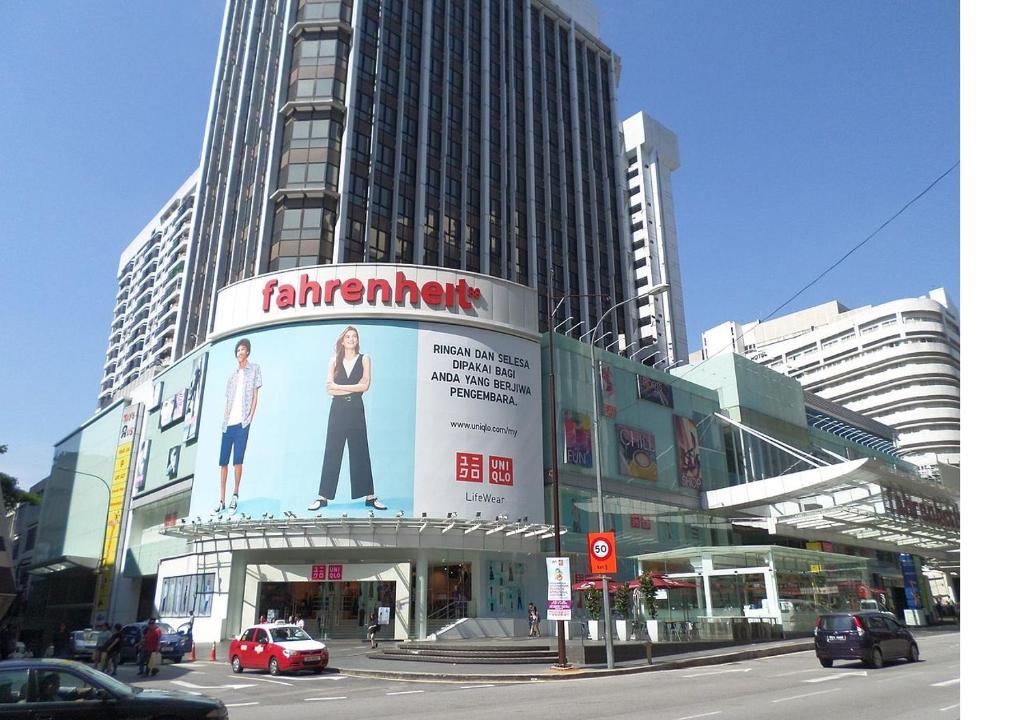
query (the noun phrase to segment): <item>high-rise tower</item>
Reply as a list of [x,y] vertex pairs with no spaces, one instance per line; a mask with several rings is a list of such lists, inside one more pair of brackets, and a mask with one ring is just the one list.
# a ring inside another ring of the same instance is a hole
[[[618,58],[599,40],[594,7],[586,0],[227,0],[201,163],[201,176],[176,356],[201,343],[211,329],[217,290],[228,284],[267,271],[320,264],[354,262],[402,262],[461,269],[509,279],[567,299],[557,312],[577,337],[594,327],[606,308],[635,293],[625,218],[625,177],[615,106]],[[636,309],[624,305],[597,331],[628,343],[639,337]],[[542,301],[540,326],[547,328]]]

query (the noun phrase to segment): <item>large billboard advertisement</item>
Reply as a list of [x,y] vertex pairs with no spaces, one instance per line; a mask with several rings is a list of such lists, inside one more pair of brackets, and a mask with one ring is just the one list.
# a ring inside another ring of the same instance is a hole
[[285,512],[308,517],[421,515],[494,518],[498,516],[544,518],[539,345],[533,340],[476,327],[373,317],[342,319],[265,327],[231,334],[212,344],[206,363],[191,516],[286,517]]

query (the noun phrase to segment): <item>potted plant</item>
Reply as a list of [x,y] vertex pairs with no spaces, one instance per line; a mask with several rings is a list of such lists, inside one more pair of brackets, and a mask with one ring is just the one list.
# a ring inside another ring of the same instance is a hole
[[647,624],[648,634],[652,642],[658,642],[659,638],[656,601],[656,589],[649,570],[641,575],[639,586],[639,591],[644,610],[647,616]]
[[631,599],[631,592],[626,583],[621,583],[617,589],[614,598],[614,610],[617,616],[615,623],[618,639],[623,642],[629,640],[630,632],[629,622]]
[[585,592],[584,601],[585,609],[589,616],[588,625],[588,631],[591,639],[595,640],[599,639],[600,625],[599,619],[601,614],[602,602],[601,590],[595,589],[590,589]]

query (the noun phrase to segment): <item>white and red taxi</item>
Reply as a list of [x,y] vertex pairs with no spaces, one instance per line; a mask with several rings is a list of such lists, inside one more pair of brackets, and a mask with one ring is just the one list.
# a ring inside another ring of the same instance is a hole
[[246,669],[267,670],[271,675],[306,670],[321,673],[327,665],[329,658],[328,651],[324,644],[313,639],[301,628],[295,625],[279,624],[258,624],[248,628],[237,638],[230,642],[229,656],[233,672],[239,673]]

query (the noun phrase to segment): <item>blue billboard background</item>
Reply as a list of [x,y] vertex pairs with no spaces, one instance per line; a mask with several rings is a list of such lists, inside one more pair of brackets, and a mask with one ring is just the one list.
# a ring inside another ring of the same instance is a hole
[[[331,400],[324,387],[338,335],[351,324],[359,331],[360,351],[371,359],[371,386],[363,396],[374,491],[391,516],[401,510],[411,515],[413,503],[417,345],[417,323],[361,319],[265,328],[224,338],[212,345],[207,368],[190,515],[206,517],[213,513],[219,501],[219,458],[228,379],[237,369],[235,346],[239,338],[247,338],[252,346],[249,362],[259,365],[263,381],[245,452],[236,518],[244,513],[258,520],[267,512],[281,518],[286,510],[301,516],[366,516],[369,510],[363,497],[351,499],[349,468],[352,448],[346,447],[335,499],[318,512],[306,510],[318,496]],[[230,501],[234,482],[234,467],[229,463],[225,501]]]

